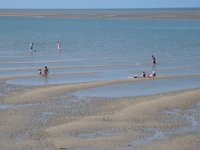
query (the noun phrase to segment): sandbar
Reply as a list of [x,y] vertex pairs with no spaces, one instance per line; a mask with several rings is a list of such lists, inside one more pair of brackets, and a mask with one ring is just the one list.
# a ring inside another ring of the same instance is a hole
[[[84,83],[61,85],[52,85],[36,87],[12,87],[14,90],[9,90],[0,96],[0,117],[0,149],[4,150],[17,149],[23,150],[32,149],[58,150],[63,149],[78,150],[82,149],[103,150],[119,150],[138,149],[149,150],[157,149],[166,150],[171,149],[190,150],[198,150],[200,146],[200,96],[200,89],[194,89],[147,96],[125,97],[119,98],[87,97],[76,97],[69,94],[77,90],[119,83],[130,82],[134,82],[133,80],[127,79],[125,80],[103,81]],[[5,80],[1,79],[1,90],[6,89]],[[141,81],[144,79],[137,79],[136,80]]]
[[196,19],[200,19],[200,9],[198,8],[183,9],[179,8],[175,9],[176,8],[172,9],[58,9],[60,10],[52,9],[1,9],[0,12],[0,16],[9,17],[28,17],[47,18],[58,18],[79,19],[146,19]]

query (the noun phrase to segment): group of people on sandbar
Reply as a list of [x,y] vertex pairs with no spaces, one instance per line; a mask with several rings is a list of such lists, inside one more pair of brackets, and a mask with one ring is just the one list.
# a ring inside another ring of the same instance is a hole
[[155,67],[156,63],[156,59],[154,55],[152,55],[153,63],[153,71],[152,72],[148,74],[144,71],[143,71],[141,76],[136,75],[138,74],[134,75],[134,77],[128,77],[131,78],[144,78],[148,77],[149,78],[153,78],[153,80],[156,76]]
[[[39,69],[38,72],[38,74],[44,76],[48,76],[49,72],[49,70],[47,66],[45,66],[44,69]],[[43,72],[41,71],[43,70]]]
[[134,78],[146,78],[146,77],[150,78],[154,78],[156,75],[156,73],[153,69],[152,73],[147,74],[143,71],[141,76],[135,75]]

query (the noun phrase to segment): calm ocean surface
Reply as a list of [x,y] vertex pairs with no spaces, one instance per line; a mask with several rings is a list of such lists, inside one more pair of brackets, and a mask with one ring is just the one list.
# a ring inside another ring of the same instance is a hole
[[[35,76],[35,77],[7,81],[11,84],[34,85],[59,84],[64,83],[70,83],[117,79],[124,79],[135,74],[140,75],[144,70],[148,73],[152,71],[152,60],[151,55],[154,54],[157,60],[156,70],[158,75],[200,74],[200,20],[129,20],[115,19],[111,20],[107,19],[93,19],[89,20],[85,19],[59,19],[35,17],[0,17],[0,76]],[[36,76],[38,69],[48,65],[51,75],[47,78]],[[33,42],[34,48],[37,52],[30,53],[28,45]],[[56,47],[57,40],[61,42],[61,50],[59,53]]]

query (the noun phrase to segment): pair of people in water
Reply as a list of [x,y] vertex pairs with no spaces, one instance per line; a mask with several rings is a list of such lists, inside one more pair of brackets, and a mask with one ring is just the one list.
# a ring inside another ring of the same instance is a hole
[[[61,49],[61,44],[59,40],[57,43],[57,50],[60,51]],[[29,45],[30,51],[31,52],[33,52],[34,46],[34,43],[32,43]],[[34,50],[35,53],[37,51],[35,50]]]
[[49,74],[49,70],[47,66],[46,65],[42,74],[42,69],[39,69],[38,72],[39,75],[47,76]]

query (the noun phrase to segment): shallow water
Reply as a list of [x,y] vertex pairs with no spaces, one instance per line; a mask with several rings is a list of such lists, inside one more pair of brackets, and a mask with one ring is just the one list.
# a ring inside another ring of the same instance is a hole
[[[131,75],[138,74],[142,74],[142,71],[152,72],[152,60],[151,55],[154,54],[157,60],[157,65],[156,70],[159,75],[195,74],[200,74],[200,61],[200,53],[199,49],[200,29],[200,20],[149,20],[118,20],[100,19],[96,20],[78,19],[66,19],[22,17],[0,17],[0,37],[1,41],[0,46],[0,76],[28,76],[37,75],[38,68],[44,68],[44,66],[48,66],[50,70],[50,74],[55,75],[77,72],[97,72],[96,76],[89,76],[77,75],[76,78],[63,76],[51,77],[49,80],[36,78],[30,78],[7,81],[11,84],[30,85],[44,85],[66,83],[87,82],[94,81],[126,78]],[[34,42],[34,48],[37,52],[29,53],[29,44]],[[61,43],[61,51],[57,52],[56,45],[58,39]]]
[[0,110],[3,110],[8,109],[13,107],[10,105],[4,104],[0,104]]
[[[23,109],[24,108],[36,106],[41,106],[46,104],[43,103],[39,103],[31,104],[33,103],[21,104],[16,104],[18,105],[10,104],[5,104],[7,103],[4,104],[0,103],[0,110],[3,110],[17,108],[22,108]],[[50,113],[52,112],[46,112],[42,115],[54,115]]]
[[183,77],[181,78],[159,79],[151,80],[153,79],[142,81],[138,81],[130,83],[117,84],[106,86],[99,87],[82,90],[81,90],[74,93],[72,94],[79,97],[118,97],[135,96],[150,95],[163,93],[182,90],[188,89],[199,88],[200,86],[200,77]]
[[98,130],[92,133],[81,133],[76,136],[75,137],[75,138],[88,139],[96,138],[101,137],[108,137],[113,135],[117,135],[118,133],[122,132],[122,129],[116,128],[109,128],[111,129],[106,129]]

